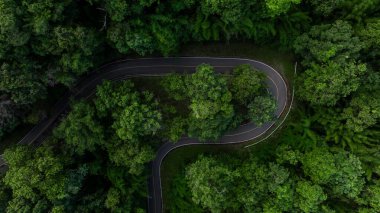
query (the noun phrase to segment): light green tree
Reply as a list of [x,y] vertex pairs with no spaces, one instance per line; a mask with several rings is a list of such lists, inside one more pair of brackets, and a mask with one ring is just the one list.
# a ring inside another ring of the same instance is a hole
[[339,196],[346,196],[350,198],[356,198],[362,190],[365,182],[363,176],[364,172],[359,158],[352,154],[350,154],[344,151],[341,151],[334,155],[336,164],[336,173],[330,181],[330,185],[333,191],[333,193]]
[[309,176],[314,183],[323,184],[327,185],[331,189],[333,194],[339,196],[346,196],[350,198],[356,198],[363,188],[364,182],[363,176],[364,172],[362,168],[360,160],[357,157],[342,150],[339,150],[335,155],[327,150],[329,149],[318,148],[308,153],[307,153],[301,161],[303,166],[304,173]]
[[322,209],[321,208],[320,204],[327,199],[327,196],[323,191],[322,187],[311,182],[307,181],[298,181],[296,187],[297,197],[296,206],[303,212],[309,213],[310,212],[318,212]]
[[115,130],[120,139],[125,140],[132,140],[145,135],[154,135],[161,127],[160,123],[162,118],[162,115],[157,108],[159,103],[153,99],[153,95],[150,93],[144,93],[141,97],[137,96],[134,96],[134,100],[130,100],[132,101],[122,109],[113,115],[117,119],[112,126]]
[[239,175],[238,173],[227,166],[217,162],[215,159],[207,157],[201,156],[197,161],[189,166],[186,171],[186,178],[188,181],[188,185],[190,189],[193,201],[197,204],[199,204],[207,208],[212,212],[219,212],[226,209],[236,209],[237,204],[235,198],[233,191],[237,179]]
[[112,115],[112,112],[115,112],[116,117],[119,110],[123,108],[130,103],[132,98],[137,95],[133,90],[134,84],[130,81],[123,81],[120,83],[113,83],[110,81],[104,81],[101,85],[97,86],[96,91],[96,98],[94,102],[99,117],[107,117],[107,115]]
[[241,182],[236,187],[237,193],[236,197],[239,202],[244,204],[244,208],[248,213],[252,209],[259,209],[260,203],[264,201],[268,197],[266,197],[268,190],[269,182],[267,178],[268,170],[267,166],[263,164],[259,163],[257,158],[252,158],[247,159],[243,162],[239,171],[241,175]]
[[280,15],[287,12],[291,7],[294,4],[298,4],[302,1],[300,0],[265,0],[265,3],[270,15],[273,17]]
[[178,74],[173,73],[169,75],[164,77],[161,81],[161,84],[165,91],[167,92],[168,96],[172,98],[177,101],[181,101],[185,99],[187,96],[187,87],[185,81],[185,76],[182,76]]
[[119,52],[124,53],[129,53],[134,51],[140,55],[145,55],[151,53],[155,50],[156,46],[154,39],[154,37],[150,34],[148,29],[144,27],[144,23],[140,21],[136,21],[135,26],[133,20],[129,24],[125,23],[120,23],[112,24],[107,31],[107,37],[114,45]]
[[380,99],[374,98],[372,94],[380,94],[379,91],[373,91],[370,93],[360,93],[353,97],[350,102],[348,107],[343,110],[342,117],[347,120],[346,124],[348,128],[354,130],[352,131],[358,132],[362,131],[371,126],[377,123],[380,117]]
[[380,185],[379,181],[376,181],[375,184],[370,185],[364,190],[364,194],[363,199],[364,197],[364,203],[370,207],[373,208],[374,211],[380,211]]
[[314,105],[322,105],[333,106],[342,98],[346,97],[359,88],[361,81],[361,76],[366,73],[367,69],[365,64],[360,64],[354,61],[345,63],[344,65],[336,63],[331,61],[326,64],[320,65],[313,63],[310,68],[301,74],[299,78],[302,82],[299,88],[300,96],[304,99],[311,102]]
[[191,111],[188,135],[197,137],[203,140],[215,140],[221,136],[228,128],[234,117],[234,110],[231,102],[232,96],[230,92],[228,91],[226,79],[214,72],[213,68],[209,65],[204,64],[197,67],[197,72],[188,78],[188,95],[190,98],[190,107]]
[[251,101],[257,96],[260,95],[260,90],[264,88],[265,84],[264,80],[265,76],[261,71],[256,70],[247,64],[246,64],[235,67],[233,70],[230,89],[234,99],[240,104],[247,105]]
[[[221,16],[221,20],[226,23],[234,23],[238,21],[240,17],[241,17],[246,13],[246,9],[249,8],[249,4],[253,4],[243,0],[227,0],[223,1],[213,0],[203,0],[199,2],[202,13],[206,16],[214,15],[218,15]],[[246,3],[248,4],[243,4]]]
[[83,102],[79,102],[72,105],[72,110],[62,123],[55,129],[54,134],[57,138],[63,139],[69,146],[75,154],[83,155],[87,151],[94,152],[97,148],[97,146],[102,146],[105,142],[104,127],[98,122],[95,109],[90,105]]
[[52,208],[57,204],[66,202],[67,206],[71,205],[72,198],[78,193],[81,188],[84,178],[87,174],[87,167],[83,164],[66,171],[66,166],[70,163],[69,159],[65,157],[57,155],[54,151],[52,146],[43,146],[33,150],[27,147],[19,146],[14,148],[5,150],[4,156],[9,168],[3,180],[6,185],[12,189],[12,199],[9,204],[7,210],[11,212],[15,211],[19,211],[18,207],[22,207],[25,211],[47,211]]
[[155,153],[153,149],[148,144],[144,144],[140,141],[122,140],[115,138],[116,139],[111,139],[109,144],[106,145],[110,161],[114,163],[118,166],[123,166],[127,168],[129,173],[135,175],[140,175],[143,171],[145,167],[146,163],[147,163],[154,159]]
[[302,167],[305,174],[305,175],[309,176],[314,183],[321,184],[327,184],[335,173],[336,171],[336,167],[335,162],[334,155],[327,150],[326,149],[318,148],[319,149],[314,149],[313,151],[306,153],[302,159],[301,160],[303,167]]

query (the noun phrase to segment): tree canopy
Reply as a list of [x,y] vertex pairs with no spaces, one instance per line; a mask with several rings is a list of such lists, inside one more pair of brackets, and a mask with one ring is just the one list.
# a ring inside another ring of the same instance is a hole
[[[379,212],[380,181],[379,110],[380,72],[380,35],[379,0],[166,0],[138,0],[133,1],[113,0],[58,1],[52,0],[0,0],[0,130],[1,148],[21,137],[22,130],[39,121],[39,113],[49,116],[52,105],[65,89],[70,90],[80,77],[101,64],[124,57],[195,55],[248,57],[268,63],[286,77],[289,88],[295,88],[295,96],[288,119],[266,143],[236,152],[221,153],[197,155],[198,149],[176,159],[167,179],[174,187],[168,188],[170,203],[163,205],[174,212]],[[167,77],[111,83],[107,81],[98,87],[95,96],[90,100],[73,100],[70,110],[53,124],[57,126],[52,136],[47,134],[47,141],[40,147],[15,146],[3,153],[10,169],[0,177],[0,212],[143,212],[146,208],[146,179],[149,175],[147,163],[153,159],[155,151],[165,141],[177,142],[185,134],[203,141],[215,141],[227,131],[245,122],[252,121],[258,126],[275,119],[276,103],[266,89],[264,76],[248,64],[235,67],[225,74],[220,74],[210,65],[200,65],[194,74],[184,75],[173,74]],[[251,45],[241,48],[236,51],[232,47],[236,41]],[[267,48],[283,53],[281,58],[265,52]],[[182,48],[197,42],[202,49]],[[297,76],[293,77],[293,63],[298,61]],[[205,46],[218,47],[208,51]]]
[[234,116],[234,110],[231,102],[232,96],[227,87],[227,81],[221,76],[215,73],[210,65],[202,65],[197,68],[197,72],[188,79],[188,94],[190,98],[190,104],[191,114],[189,120],[189,136],[196,136],[203,140],[212,139],[214,140],[220,137],[228,128]]
[[[293,151],[282,144],[276,152],[281,155],[264,161],[251,153],[246,153],[238,157],[230,154],[227,159],[225,155],[199,156],[197,160],[187,166],[184,175],[193,204],[213,212],[229,211],[234,212],[250,212],[254,209],[265,212],[280,211],[293,211],[310,212],[331,211],[334,202],[346,202],[347,198],[352,202],[363,199],[361,192],[364,190],[364,172],[359,159],[355,156],[341,149],[330,150],[326,147],[313,150],[299,156],[300,162],[293,165],[281,160]],[[370,202],[376,202],[376,199]]]

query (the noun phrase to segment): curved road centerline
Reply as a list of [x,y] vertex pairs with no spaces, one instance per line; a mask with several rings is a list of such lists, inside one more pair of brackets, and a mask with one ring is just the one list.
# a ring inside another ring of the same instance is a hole
[[[282,114],[287,104],[288,89],[284,79],[275,69],[264,63],[256,60],[237,58],[194,57],[173,57],[169,58],[149,58],[120,60],[102,66],[84,78],[74,87],[54,106],[50,117],[44,120],[38,124],[19,141],[19,144],[38,144],[42,143],[45,137],[55,125],[59,121],[59,117],[70,108],[69,104],[71,98],[78,99],[88,98],[94,94],[97,86],[105,80],[117,81],[127,79],[132,77],[151,76],[161,76],[169,74],[175,71],[178,73],[194,73],[197,66],[203,63],[211,64],[216,72],[221,73],[230,71],[232,67],[242,64],[249,64],[258,70],[266,74],[267,78],[268,91],[277,99],[277,108],[275,113],[278,118]],[[183,146],[204,144],[213,145],[242,143],[259,137],[264,134],[276,123],[273,121],[258,127],[251,123],[245,124],[228,133],[217,142],[201,142],[192,138],[185,137],[176,143],[165,142],[158,150],[155,159],[151,162],[152,170],[152,174],[149,178],[148,187],[149,191],[148,204],[148,208],[149,212],[163,212],[161,178],[161,165],[164,158],[170,151]],[[0,166],[4,165],[4,161],[0,158]]]

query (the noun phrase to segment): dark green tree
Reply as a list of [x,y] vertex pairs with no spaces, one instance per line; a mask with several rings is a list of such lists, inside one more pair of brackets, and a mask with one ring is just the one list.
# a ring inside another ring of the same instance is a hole
[[363,212],[367,212],[365,211],[366,209],[370,213],[373,209],[376,213],[376,211],[380,211],[380,185],[378,180],[373,184],[372,184],[367,187],[366,188],[363,194],[361,202],[365,205],[367,206],[367,208],[363,208]]
[[323,16],[328,16],[332,15],[332,12],[342,7],[346,0],[309,0],[310,4],[311,5],[312,5],[314,9],[313,12],[314,12],[319,15],[319,14]]
[[33,68],[34,69],[39,67],[30,61],[22,61],[22,63],[11,63],[13,64],[6,63],[2,63],[0,69],[0,91],[4,94],[8,94],[14,103],[21,105],[33,103],[34,102],[45,95],[46,91],[43,80],[43,77],[38,73],[33,72]]
[[7,100],[5,95],[4,97],[0,97],[0,139],[7,132],[12,130],[17,124],[19,121],[17,109],[15,105],[11,100]]
[[185,133],[187,128],[187,121],[185,118],[181,117],[173,117],[175,118],[171,119],[167,125],[166,136],[169,140],[173,142],[177,142]]
[[149,33],[147,29],[143,27],[144,23],[140,21],[135,21],[137,26],[133,26],[134,22],[129,23],[131,24],[123,23],[118,23],[111,25],[107,32],[107,37],[114,45],[117,50],[122,53],[127,54],[125,53],[135,52],[141,55],[145,55],[153,52],[155,48],[154,38]]

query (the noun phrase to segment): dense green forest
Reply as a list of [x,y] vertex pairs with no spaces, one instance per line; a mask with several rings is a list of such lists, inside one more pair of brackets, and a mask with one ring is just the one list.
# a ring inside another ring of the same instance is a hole
[[[21,125],[35,124],[49,114],[48,109],[38,107],[54,100],[66,88],[70,89],[80,77],[102,64],[120,57],[159,56],[176,55],[187,43],[242,41],[294,53],[299,64],[297,76],[291,82],[295,88],[296,103],[289,120],[275,139],[271,152],[261,155],[255,151],[233,155],[203,155],[196,158],[177,174],[169,196],[174,199],[165,208],[172,212],[259,212],[380,212],[380,206],[380,0],[170,0],[166,1],[150,0],[62,0],[0,0],[0,139],[5,139]],[[105,212],[145,212],[147,164],[164,138],[175,142],[184,134],[204,140],[216,139],[229,129],[246,120],[251,120],[258,124],[269,120],[276,103],[263,92],[262,75],[246,66],[236,67],[231,78],[215,74],[209,65],[200,65],[196,74],[187,77],[175,74],[153,82],[165,88],[166,97],[158,101],[156,91],[149,91],[128,81],[118,84],[105,83],[98,87],[96,97],[92,100],[73,103],[71,111],[44,145],[36,149],[17,146],[5,151],[4,156],[9,166],[0,183],[0,212]],[[265,108],[266,114],[256,112],[259,107]]]
[[[5,150],[4,157],[10,168],[3,177],[1,198],[3,211],[14,212],[66,212],[70,211],[81,212],[101,212],[105,211],[128,212],[143,211],[146,207],[146,179],[150,171],[146,166],[155,156],[155,151],[166,139],[176,143],[184,134],[203,140],[217,140],[227,131],[234,128],[244,121],[252,120],[260,125],[274,119],[274,112],[276,108],[276,102],[266,90],[265,75],[246,64],[234,68],[230,74],[225,75],[217,74],[212,66],[205,64],[198,66],[196,72],[190,75],[172,74],[168,76],[155,78],[155,88],[164,88],[165,91],[158,94],[147,90],[142,87],[136,88],[131,80],[112,83],[107,80],[97,87],[94,99],[72,103],[71,111],[53,132],[53,136],[40,147],[35,150],[28,146],[18,146]],[[136,83],[143,84],[151,84],[143,78]],[[257,111],[259,105],[265,112]]]

